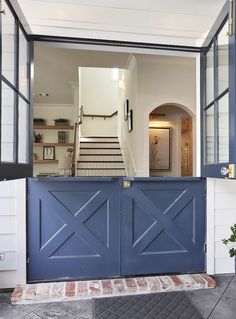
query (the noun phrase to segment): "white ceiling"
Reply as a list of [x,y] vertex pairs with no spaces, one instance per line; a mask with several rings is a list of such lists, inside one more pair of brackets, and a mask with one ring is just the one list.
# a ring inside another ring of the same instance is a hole
[[143,1],[139,0],[17,0],[28,22],[33,34],[101,39],[129,41],[192,46],[200,45],[207,32],[209,31],[226,0],[147,0]]

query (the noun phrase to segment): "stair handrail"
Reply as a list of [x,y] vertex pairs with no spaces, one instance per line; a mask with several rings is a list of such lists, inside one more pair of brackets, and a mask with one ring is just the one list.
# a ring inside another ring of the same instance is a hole
[[76,122],[74,126],[74,132],[73,149],[72,161],[71,168],[71,173],[72,177],[75,177],[76,173],[76,165],[77,149],[77,132],[79,125],[80,124]]
[[92,119],[97,118],[104,118],[104,120],[107,118],[111,118],[118,115],[118,111],[116,111],[109,115],[103,114],[85,114],[83,111],[83,106],[81,106],[82,112],[82,118],[85,117],[91,117]]

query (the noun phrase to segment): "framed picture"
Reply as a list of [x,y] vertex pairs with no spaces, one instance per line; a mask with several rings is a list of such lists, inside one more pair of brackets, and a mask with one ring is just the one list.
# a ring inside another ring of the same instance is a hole
[[44,146],[43,149],[43,160],[54,160],[55,158],[55,147],[53,146]]
[[128,113],[128,130],[130,133],[133,129],[133,110],[131,109]]
[[61,144],[66,143],[67,139],[67,132],[63,131],[58,131],[58,143]]
[[163,171],[171,171],[171,128],[168,127],[164,128],[150,127],[149,130],[149,158],[150,170]]
[[124,104],[124,119],[126,122],[128,118],[129,108],[129,100],[127,99]]

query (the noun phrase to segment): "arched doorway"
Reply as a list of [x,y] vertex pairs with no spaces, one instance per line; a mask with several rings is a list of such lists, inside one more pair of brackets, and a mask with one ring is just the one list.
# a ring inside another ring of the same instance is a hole
[[193,130],[194,120],[192,114],[186,111],[186,108],[176,104],[165,104],[154,109],[149,116],[149,172],[150,176],[193,176],[193,153],[194,149],[193,136]]

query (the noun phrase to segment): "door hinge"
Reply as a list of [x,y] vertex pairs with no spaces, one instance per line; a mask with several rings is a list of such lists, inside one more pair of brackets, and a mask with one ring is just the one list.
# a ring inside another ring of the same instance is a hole
[[229,0],[230,7],[229,10],[229,22],[227,35],[230,36],[234,35],[233,34],[233,25],[234,21],[233,16],[234,5],[233,0]]
[[30,258],[28,256],[27,261],[28,265],[30,262]]
[[204,243],[204,253],[207,253],[207,245],[208,244]]

